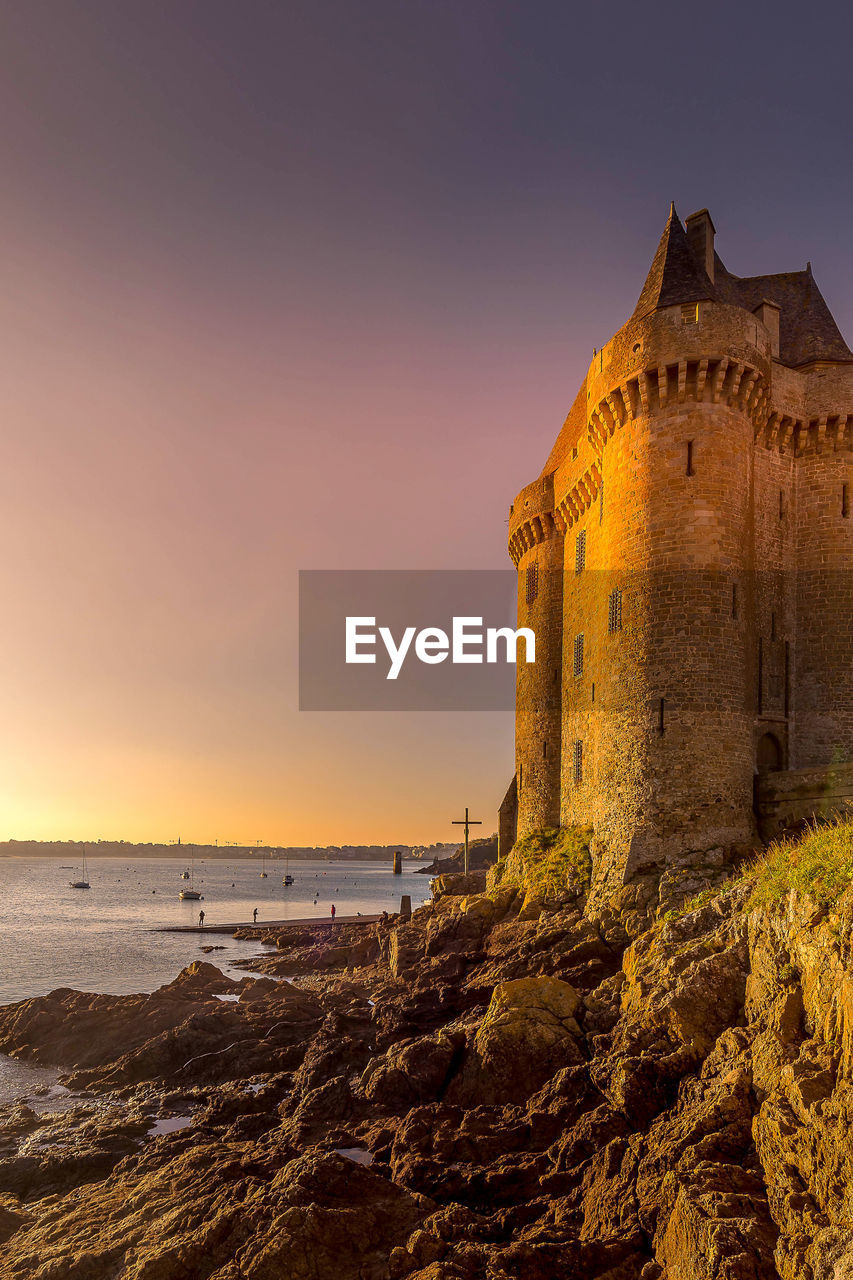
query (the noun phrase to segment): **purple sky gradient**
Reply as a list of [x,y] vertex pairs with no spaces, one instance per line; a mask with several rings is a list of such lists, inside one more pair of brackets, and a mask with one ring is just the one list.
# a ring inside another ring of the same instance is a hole
[[852,12],[838,5],[592,6],[471,0],[260,2],[0,2],[0,187],[3,465],[0,469],[2,736],[0,740],[0,837],[263,840],[285,844],[453,838],[449,822],[467,803],[489,830],[512,769],[511,715],[297,713],[295,581],[298,568],[504,568],[508,502],[541,468],[591,355],[631,313],[673,197],[682,216],[707,204],[729,269],[746,274],[801,268],[808,259],[848,341],[853,335],[849,70]]

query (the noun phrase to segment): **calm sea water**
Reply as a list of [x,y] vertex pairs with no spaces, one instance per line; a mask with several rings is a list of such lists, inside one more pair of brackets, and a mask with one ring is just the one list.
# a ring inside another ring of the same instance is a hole
[[256,944],[235,942],[227,935],[172,934],[151,932],[159,925],[195,924],[200,907],[205,910],[206,924],[251,922],[253,908],[258,907],[258,922],[305,917],[328,918],[332,902],[341,916],[399,910],[401,893],[410,893],[414,907],[429,897],[429,877],[416,873],[418,862],[406,862],[402,876],[393,876],[389,864],[366,862],[291,861],[290,870],[296,884],[286,889],[282,883],[284,863],[266,862],[267,879],[260,878],[261,862],[195,861],[195,888],[203,894],[203,902],[182,902],[179,898],[185,861],[150,858],[121,859],[92,857],[88,864],[90,891],[72,890],[69,884],[80,873],[61,858],[0,858],[0,1005],[67,986],[86,991],[116,993],[147,992],[172,979],[185,965],[202,956],[198,948],[204,943],[226,947],[209,957],[220,966],[258,952]]
[[[197,861],[194,865],[194,887],[204,895],[202,902],[183,902],[179,899],[185,862],[162,859],[89,858],[90,891],[73,890],[68,883],[80,874],[62,858],[0,858],[0,1005],[67,987],[93,992],[122,993],[150,991],[174,978],[191,961],[206,958],[234,977],[245,976],[232,963],[265,950],[254,943],[234,941],[228,934],[154,933],[158,925],[194,924],[202,907],[208,924],[251,921],[253,908],[258,907],[258,922],[308,917],[328,919],[332,902],[341,916],[399,910],[400,894],[410,894],[414,908],[429,897],[429,877],[416,873],[419,862],[406,862],[401,876],[393,876],[389,864],[369,862],[292,861],[289,869],[296,883],[283,887],[284,863],[266,862],[267,879],[260,878],[261,862]],[[57,1074],[0,1055],[0,1104],[55,1084]],[[199,949],[204,944],[224,947],[206,957]]]

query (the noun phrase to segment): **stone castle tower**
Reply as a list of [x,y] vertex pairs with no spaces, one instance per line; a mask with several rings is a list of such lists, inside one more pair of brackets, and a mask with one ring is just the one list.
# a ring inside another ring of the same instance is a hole
[[594,358],[541,475],[519,493],[510,510],[509,549],[519,577],[518,619],[537,633],[536,664],[517,668],[516,774],[500,812],[501,848],[534,829],[574,825],[593,826],[594,886],[608,894],[635,874],[688,851],[741,844],[755,838],[757,816],[769,820],[787,797],[802,805],[831,785],[853,794],[853,516],[853,358],[807,266],[805,271],[741,278],[730,273],[714,251],[714,226],[706,209],[680,222],[673,206],[634,314]]

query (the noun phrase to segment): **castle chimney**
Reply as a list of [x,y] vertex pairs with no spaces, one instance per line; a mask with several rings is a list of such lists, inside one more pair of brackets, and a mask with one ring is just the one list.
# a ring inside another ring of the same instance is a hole
[[703,209],[687,217],[686,222],[686,233],[690,246],[699,265],[703,267],[712,283],[714,282],[714,246],[715,228],[707,209]]
[[780,353],[780,307],[776,303],[764,298],[761,303],[754,309],[754,313],[769,332],[771,347],[771,356],[778,358]]

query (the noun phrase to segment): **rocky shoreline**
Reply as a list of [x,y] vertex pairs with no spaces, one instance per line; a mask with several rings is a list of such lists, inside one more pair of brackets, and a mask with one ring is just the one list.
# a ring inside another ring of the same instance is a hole
[[543,896],[485,875],[449,878],[412,918],[335,929],[281,928],[269,953],[245,963],[254,974],[234,982],[204,959],[149,996],[103,996],[64,990],[0,1009],[0,1052],[62,1069],[69,1095],[56,1112],[21,1104],[0,1111],[0,1276],[5,1280],[690,1280],[847,1280],[853,1273],[849,1124],[853,999],[853,912],[846,900],[831,914],[791,895],[778,913],[748,910],[744,887],[730,883],[722,850],[671,867],[666,879],[629,887],[608,910],[588,908],[581,889]]

